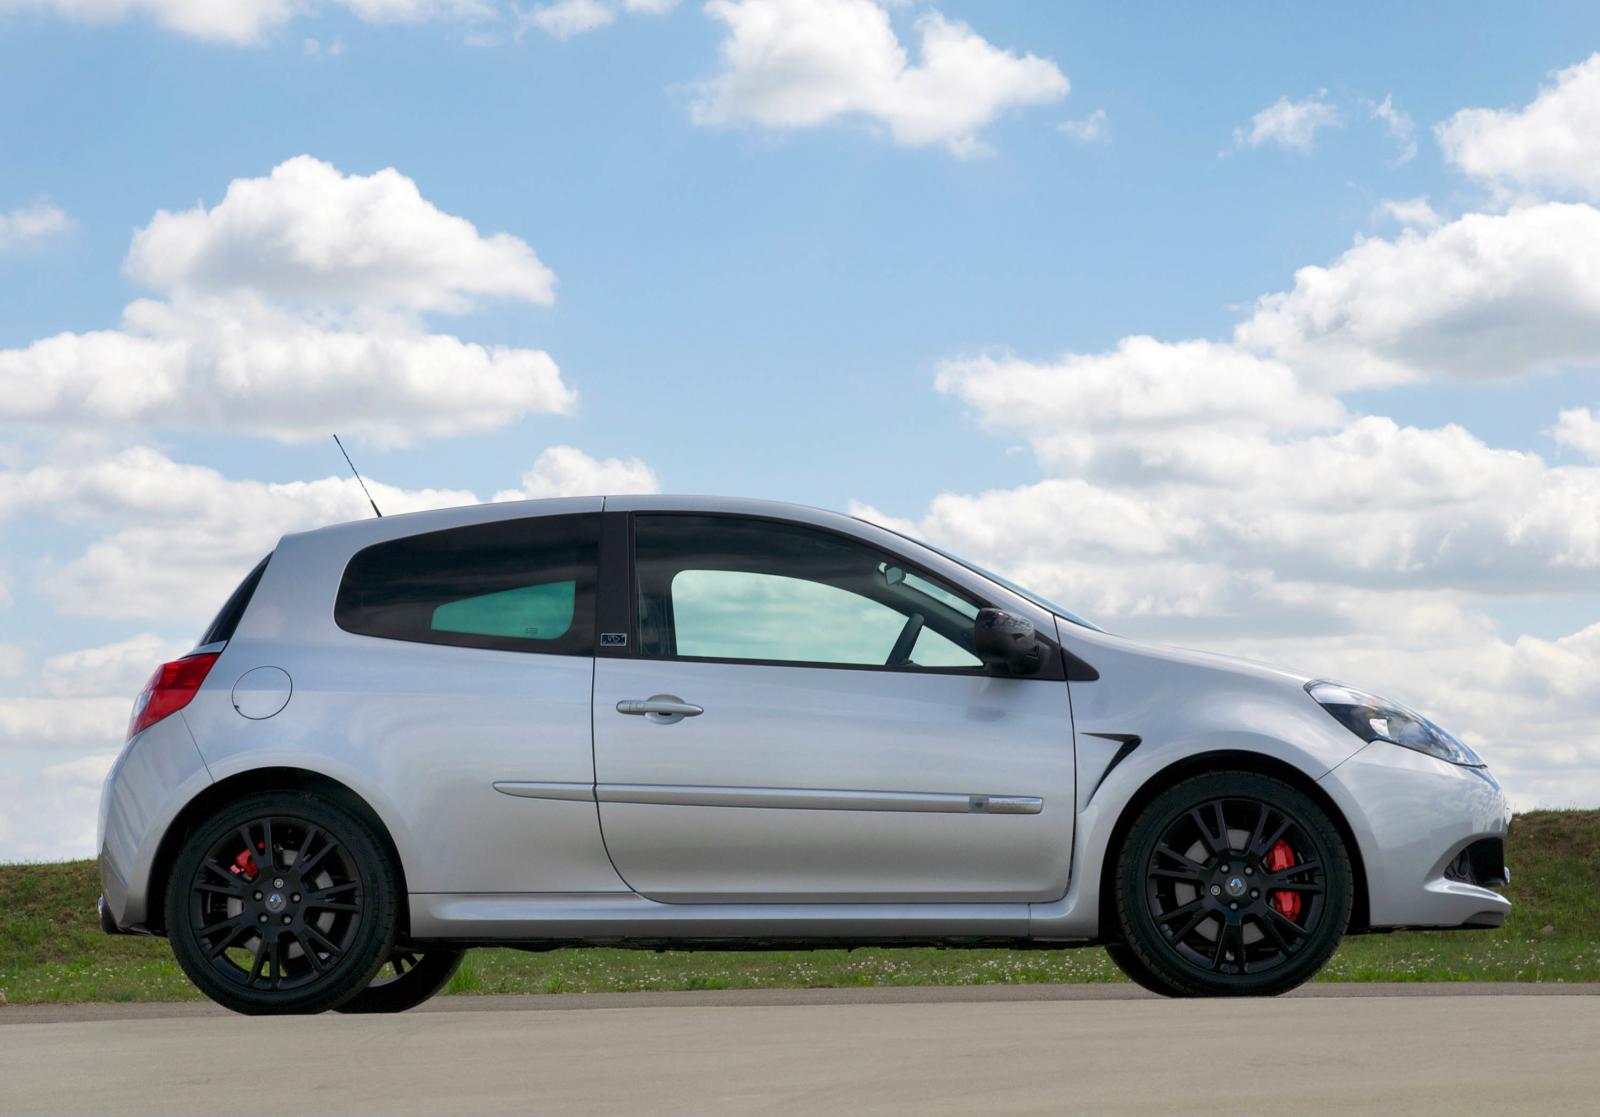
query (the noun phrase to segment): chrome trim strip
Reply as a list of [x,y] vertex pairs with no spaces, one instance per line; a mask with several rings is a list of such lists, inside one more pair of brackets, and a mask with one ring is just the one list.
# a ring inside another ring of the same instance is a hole
[[594,785],[586,783],[522,781],[496,781],[492,784],[496,791],[512,796],[533,799],[590,802],[595,802]]
[[1042,799],[1037,797],[915,792],[669,785],[596,784],[595,795],[601,803],[621,803],[694,806],[935,813],[1038,814],[1042,809]]

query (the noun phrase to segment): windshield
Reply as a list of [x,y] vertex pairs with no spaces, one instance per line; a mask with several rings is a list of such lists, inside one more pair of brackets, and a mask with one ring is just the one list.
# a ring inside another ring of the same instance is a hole
[[[1096,631],[1104,630],[1062,606],[1002,576],[925,541],[889,528],[883,529],[928,549],[984,578],[996,583],[1042,608],[1080,626]],[[872,525],[883,528],[881,524]]]

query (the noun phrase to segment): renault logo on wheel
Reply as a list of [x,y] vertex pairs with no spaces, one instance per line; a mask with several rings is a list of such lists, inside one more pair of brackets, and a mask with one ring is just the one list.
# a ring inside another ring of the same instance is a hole
[[266,900],[266,905],[271,912],[279,912],[285,907],[285,900],[281,893],[274,892],[269,894]]

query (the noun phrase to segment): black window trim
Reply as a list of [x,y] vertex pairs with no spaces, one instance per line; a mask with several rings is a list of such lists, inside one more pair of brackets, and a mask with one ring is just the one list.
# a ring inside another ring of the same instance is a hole
[[[1067,681],[1062,650],[1054,632],[1037,634],[1050,654],[1046,667],[1033,675],[1013,676],[984,664],[974,667],[871,664],[853,664],[776,659],[646,654],[639,648],[636,568],[635,521],[638,516],[716,518],[774,523],[826,534],[860,547],[878,550],[911,572],[938,584],[950,583],[950,579],[895,551],[869,542],[856,535],[832,527],[773,515],[726,511],[703,511],[687,509],[643,509],[604,513],[628,518],[624,591],[630,603],[628,640],[633,657],[653,662],[727,664],[985,678],[1004,678],[1058,682]],[[607,575],[606,554],[602,549],[599,593],[615,592],[617,585],[616,570]],[[1000,608],[992,599],[972,594],[969,588],[959,584],[962,595],[976,597],[980,608]]]

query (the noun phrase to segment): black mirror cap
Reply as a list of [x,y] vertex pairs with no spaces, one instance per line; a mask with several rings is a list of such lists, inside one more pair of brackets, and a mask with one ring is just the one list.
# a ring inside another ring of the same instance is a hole
[[1031,622],[1023,618],[996,608],[983,608],[974,621],[974,635],[976,652],[986,665],[1016,676],[1032,675],[1039,672],[1046,659],[1045,650]]

